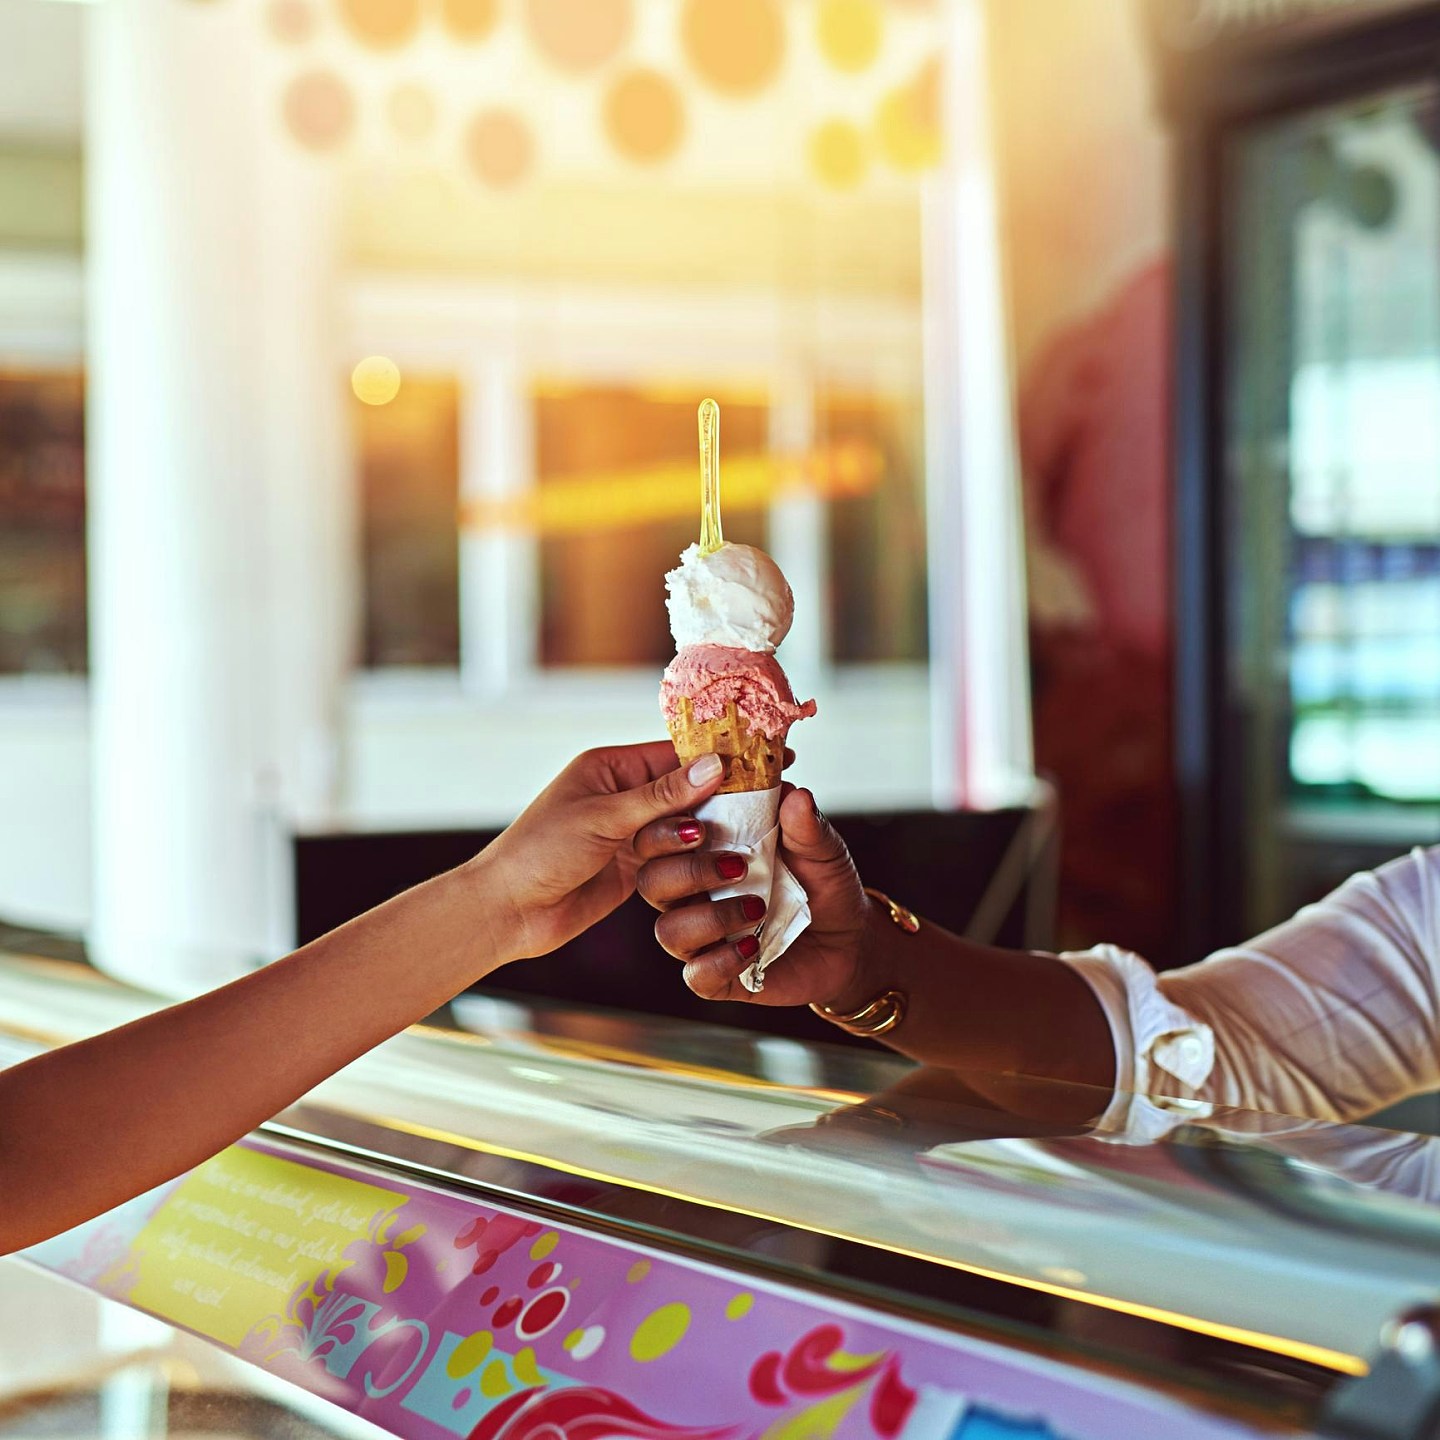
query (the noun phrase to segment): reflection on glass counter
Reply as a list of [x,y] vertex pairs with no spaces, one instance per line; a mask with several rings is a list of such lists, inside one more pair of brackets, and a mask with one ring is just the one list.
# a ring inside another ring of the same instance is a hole
[[240,1440],[379,1440],[384,1431],[286,1381],[230,1357],[202,1339],[12,1258],[0,1260],[0,1438],[65,1436],[72,1440],[163,1440],[220,1434]]
[[[900,1057],[506,999],[466,997],[451,1014],[382,1046],[216,1160],[28,1254],[31,1261],[210,1338],[215,1345],[404,1436],[492,1440],[571,1432],[554,1416],[575,1405],[606,1434],[813,1434],[828,1413],[837,1435],[889,1440],[1127,1440],[1128,1436],[1423,1435],[1407,1411],[1385,1432],[1355,1429],[1345,1417],[1407,1395],[1418,1347],[1393,1345],[1400,1316],[1430,1335],[1440,1265],[1440,1140],[1367,1125],[1341,1126],[1021,1079],[915,1068]],[[0,1063],[142,1012],[156,1002],[63,964],[9,958],[0,969]]]

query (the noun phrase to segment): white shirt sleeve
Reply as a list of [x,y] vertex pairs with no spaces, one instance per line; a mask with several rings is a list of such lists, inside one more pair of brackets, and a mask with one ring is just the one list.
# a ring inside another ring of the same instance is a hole
[[1440,848],[1434,846],[1351,878],[1329,896],[1245,945],[1220,951],[1198,964],[1157,977],[1140,958],[1109,946],[1061,957],[1086,979],[1106,1013],[1117,1048],[1117,1095],[1101,1127],[1131,1131],[1134,1139],[1158,1132],[1182,1118],[1172,1111],[1219,1105],[1335,1120],[1360,1117],[1410,1095],[1440,1086]]

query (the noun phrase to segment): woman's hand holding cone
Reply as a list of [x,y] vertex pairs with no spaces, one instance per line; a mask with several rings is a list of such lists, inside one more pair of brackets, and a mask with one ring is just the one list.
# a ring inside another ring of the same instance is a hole
[[501,836],[467,864],[484,888],[504,938],[503,959],[547,954],[609,913],[633,892],[641,860],[632,842],[637,828],[677,827],[673,816],[695,808],[714,793],[723,779],[723,765],[712,755],[678,768],[669,742],[593,749],[574,759]]
[[752,995],[738,980],[756,952],[749,941],[764,912],[752,916],[744,907],[745,896],[711,902],[709,892],[740,879],[722,868],[728,862],[744,864],[740,857],[700,851],[703,840],[685,817],[656,822],[636,834],[633,852],[643,863],[635,881],[640,894],[661,913],[656,925],[656,938],[666,951],[683,962],[686,986],[704,999],[744,1000],[773,1005],[830,1004],[855,994],[865,986],[865,940],[872,910],[844,841],[817,808],[810,791],[788,787],[780,809],[780,855],[807,893],[812,913],[811,925],[766,973],[764,990]]

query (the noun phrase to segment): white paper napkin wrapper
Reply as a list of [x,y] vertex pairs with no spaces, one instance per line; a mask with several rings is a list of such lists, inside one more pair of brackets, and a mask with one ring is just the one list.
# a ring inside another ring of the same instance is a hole
[[768,908],[759,933],[760,949],[751,965],[738,978],[751,994],[762,990],[766,968],[783,955],[810,923],[811,913],[806,893],[778,855],[780,787],[767,790],[720,794],[703,803],[694,813],[707,827],[706,850],[734,852],[748,858],[749,869],[740,882],[711,891],[711,898],[716,900],[750,894],[766,897]]

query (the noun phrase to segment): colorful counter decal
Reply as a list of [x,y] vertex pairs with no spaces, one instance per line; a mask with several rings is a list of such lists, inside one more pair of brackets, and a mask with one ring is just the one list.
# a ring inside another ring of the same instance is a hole
[[467,1198],[266,1143],[249,1140],[159,1190],[27,1253],[32,1261],[197,1333],[409,1440],[889,1440],[1148,1440],[1217,1440],[1250,1432],[1129,1386],[1002,1348],[584,1231],[477,1204]]

